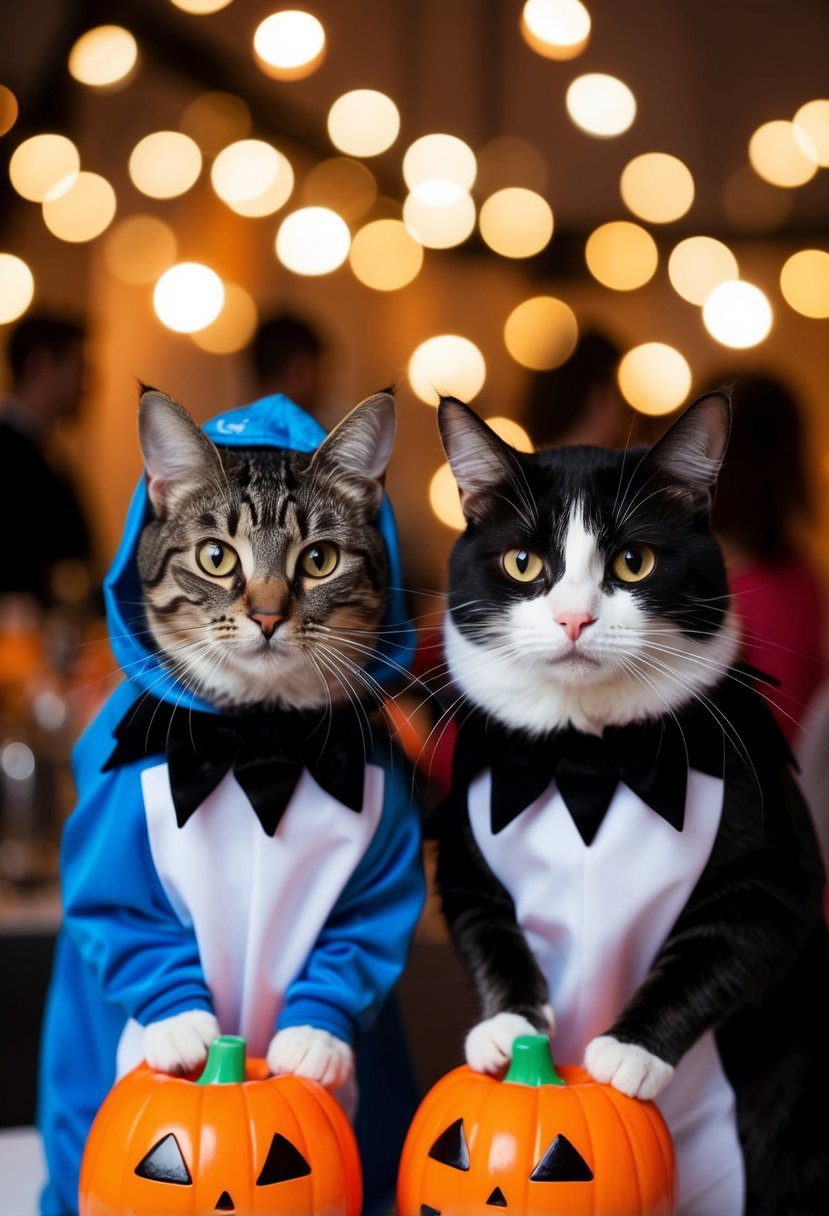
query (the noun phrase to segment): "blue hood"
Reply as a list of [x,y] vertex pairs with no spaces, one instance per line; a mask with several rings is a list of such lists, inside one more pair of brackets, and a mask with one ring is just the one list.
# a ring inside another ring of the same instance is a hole
[[[142,595],[136,561],[137,542],[146,523],[153,517],[144,476],[133,494],[119,548],[104,581],[104,593],[111,648],[126,676],[157,698],[172,700],[183,707],[212,712],[212,708],[187,690],[162,665],[149,635],[141,601]],[[218,447],[268,447],[310,452],[316,449],[327,433],[321,425],[286,396],[279,394],[263,398],[245,407],[220,414],[205,423],[202,430]],[[390,589],[388,605],[374,659],[367,670],[384,687],[411,664],[415,645],[415,629],[408,617],[403,593],[397,532],[390,501],[384,496],[377,522],[386,544],[389,560]]]

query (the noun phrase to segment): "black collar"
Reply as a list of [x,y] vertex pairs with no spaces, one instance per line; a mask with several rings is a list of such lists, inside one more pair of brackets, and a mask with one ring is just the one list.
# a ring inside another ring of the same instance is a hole
[[182,827],[231,768],[255,810],[265,832],[273,837],[303,770],[307,769],[319,786],[344,805],[357,812],[362,810],[366,751],[370,747],[369,728],[352,707],[312,712],[282,711],[223,715],[180,708],[145,694],[132,705],[114,730],[116,745],[103,767],[103,772],[157,754],[166,757],[178,825]]

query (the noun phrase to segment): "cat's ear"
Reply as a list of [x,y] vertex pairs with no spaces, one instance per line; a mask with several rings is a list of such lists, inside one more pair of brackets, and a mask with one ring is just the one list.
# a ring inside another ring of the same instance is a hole
[[515,478],[517,466],[515,452],[468,406],[453,397],[442,397],[438,409],[438,423],[443,447],[458,485],[462,510],[467,521],[479,519],[483,506],[497,486]]
[[331,469],[338,475],[340,487],[353,487],[362,502],[375,512],[382,501],[385,476],[393,445],[396,425],[396,409],[393,396],[388,392],[381,392],[367,398],[351,410],[324,439],[314,454],[309,470],[318,475],[319,471]]
[[701,509],[710,508],[714,486],[724,457],[730,433],[731,417],[730,395],[727,390],[719,390],[699,398],[688,407],[651,449],[646,461],[653,471],[665,474],[674,482],[678,491]]
[[160,391],[142,386],[138,414],[139,439],[146,470],[148,495],[157,513],[165,514],[174,500],[206,481],[215,481],[221,472],[221,462],[216,448],[179,403]]

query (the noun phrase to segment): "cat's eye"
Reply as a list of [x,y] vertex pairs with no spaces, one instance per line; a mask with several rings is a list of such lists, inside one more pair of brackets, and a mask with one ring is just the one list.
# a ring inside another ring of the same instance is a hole
[[530,549],[522,548],[513,548],[506,551],[502,559],[504,568],[507,574],[513,579],[520,582],[530,582],[537,578],[543,569],[543,562],[539,555]]
[[337,566],[339,561],[339,552],[336,545],[330,542],[318,542],[307,547],[300,556],[299,565],[303,573],[313,578],[324,578],[331,574]]
[[656,564],[656,557],[654,551],[646,545],[633,545],[620,550],[613,559],[612,564],[613,573],[623,582],[632,583],[640,582],[651,574]]
[[208,540],[199,545],[197,551],[197,560],[200,567],[205,573],[215,577],[226,577],[234,571],[238,563],[238,557],[234,549],[223,542],[215,540]]

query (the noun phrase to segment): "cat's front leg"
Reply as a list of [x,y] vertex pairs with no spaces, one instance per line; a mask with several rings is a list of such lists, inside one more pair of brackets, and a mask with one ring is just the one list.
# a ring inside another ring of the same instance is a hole
[[291,1073],[316,1081],[330,1089],[338,1089],[349,1081],[354,1071],[354,1054],[351,1046],[327,1031],[310,1026],[291,1026],[278,1031],[271,1041],[267,1054],[267,1062],[273,1074]]
[[643,1100],[654,1099],[670,1081],[675,1068],[644,1048],[633,1043],[624,1043],[609,1034],[595,1037],[587,1046],[584,1058],[585,1068],[595,1080],[612,1086],[626,1095]]
[[[467,1064],[475,1071],[497,1075],[504,1071],[511,1061],[514,1042],[519,1036],[539,1034],[539,1028],[521,1014],[507,1012],[500,1012],[478,1023],[468,1034],[465,1041],[465,1053]],[[546,1033],[552,1035],[554,1031],[554,1019],[551,1007],[546,1005],[543,1011],[547,1019]]]
[[146,1061],[151,1068],[168,1073],[183,1073],[192,1071],[206,1060],[210,1045],[221,1033],[218,1021],[211,1012],[203,1010],[191,1010],[146,1025],[144,1035],[144,1049]]

